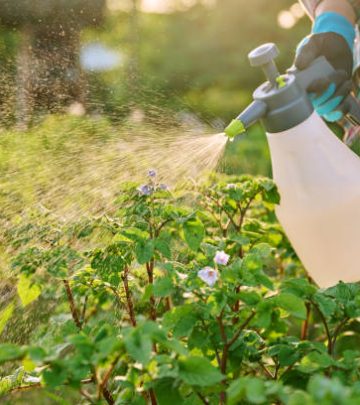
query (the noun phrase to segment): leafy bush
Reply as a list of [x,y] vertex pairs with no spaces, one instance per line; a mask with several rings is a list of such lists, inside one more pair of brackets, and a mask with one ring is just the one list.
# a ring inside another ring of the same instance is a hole
[[[32,398],[35,389],[37,403],[54,403],[161,404],[357,404],[360,393],[359,372],[360,359],[359,346],[360,288],[358,284],[341,284],[325,290],[318,289],[304,271],[274,216],[274,206],[280,201],[274,182],[266,178],[213,176],[208,182],[181,193],[157,182],[156,172],[150,171],[148,182],[142,185],[127,183],[119,192],[113,214],[66,224],[47,214],[32,221],[19,219],[4,235],[8,255],[12,256],[12,277],[17,280],[16,292],[11,287],[0,317],[0,332],[4,338],[0,350],[2,403],[15,403],[25,397]],[[27,313],[35,313],[30,330],[20,343],[15,337],[22,334]]]

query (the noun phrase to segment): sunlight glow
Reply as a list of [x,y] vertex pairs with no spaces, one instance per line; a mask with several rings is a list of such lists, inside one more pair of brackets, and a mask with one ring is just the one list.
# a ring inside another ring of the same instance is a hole
[[146,12],[155,13],[168,13],[174,10],[174,2],[167,0],[142,0],[142,4],[141,7],[142,11]]
[[300,4],[296,3],[295,3],[287,10],[283,10],[279,12],[277,20],[279,26],[284,29],[289,29],[293,28],[298,21],[299,20],[305,16],[305,12],[303,8]]
[[[177,10],[185,10],[195,5],[198,0],[184,0],[180,1],[176,0],[139,0],[139,7],[143,12],[150,13],[160,13],[160,14],[173,12]],[[123,11],[127,12],[131,10],[133,6],[132,0],[106,0],[107,8],[111,11]],[[217,0],[201,0],[201,2],[204,6],[211,7],[215,5]]]
[[290,29],[295,25],[296,21],[296,19],[293,14],[289,11],[283,10],[278,15],[278,25],[282,28],[286,29]]

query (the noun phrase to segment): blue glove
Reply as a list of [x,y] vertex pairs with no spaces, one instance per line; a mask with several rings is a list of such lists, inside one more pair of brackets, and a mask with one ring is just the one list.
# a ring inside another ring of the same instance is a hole
[[353,51],[353,45],[355,37],[355,30],[353,26],[346,18],[339,14],[332,12],[326,12],[317,17],[314,22],[311,34],[302,41],[298,46],[294,63],[297,68],[301,70],[307,68],[313,60],[320,56],[325,56],[329,63],[333,66],[336,71],[332,77],[319,80],[313,82],[309,89],[311,101],[317,113],[329,122],[337,121],[343,118],[345,105],[341,104],[350,92],[352,87]]

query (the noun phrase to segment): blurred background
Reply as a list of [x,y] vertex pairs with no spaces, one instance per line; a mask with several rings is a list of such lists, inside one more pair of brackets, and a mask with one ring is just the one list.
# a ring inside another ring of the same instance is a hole
[[[310,21],[296,0],[4,0],[0,0],[0,173],[3,181],[0,187],[0,202],[13,206],[17,201],[19,209],[35,201],[44,193],[60,174],[70,183],[90,158],[90,147],[100,161],[103,169],[110,157],[105,155],[104,142],[133,133],[158,133],[159,137],[175,126],[192,130],[221,132],[228,121],[250,102],[252,91],[264,80],[262,72],[249,66],[247,56],[251,49],[265,42],[276,42],[281,52],[277,62],[282,72],[291,66],[296,45],[310,30]],[[255,126],[250,133],[229,145],[220,169],[227,173],[245,173],[271,175],[270,161],[264,133],[260,126]],[[92,172],[98,170],[93,160]]]
[[30,124],[40,111],[60,112],[66,106],[79,114],[83,112],[109,115],[114,120],[122,119],[135,106],[147,113],[155,105],[181,111],[192,110],[212,120],[219,118],[227,120],[249,101],[251,92],[262,79],[258,71],[249,67],[246,55],[254,47],[264,42],[276,42],[281,50],[280,67],[284,69],[291,65],[296,44],[309,30],[309,22],[300,6],[293,0],[279,0],[272,2],[265,0],[6,0],[0,0],[1,43],[0,48],[2,81],[1,104],[1,117],[4,124]]

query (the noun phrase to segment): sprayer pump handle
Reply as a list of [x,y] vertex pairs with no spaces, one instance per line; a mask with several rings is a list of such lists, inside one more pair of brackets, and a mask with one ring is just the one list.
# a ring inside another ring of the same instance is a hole
[[253,50],[248,54],[248,58],[251,66],[256,67],[261,67],[264,72],[266,78],[273,86],[277,86],[277,78],[279,77],[279,73],[274,60],[279,54],[279,51],[275,43],[267,43],[258,47]]
[[[319,79],[326,77],[331,77],[331,75],[335,73],[335,69],[328,61],[324,56],[320,56],[312,62],[312,64],[307,68],[303,70],[297,70],[294,66],[286,71],[290,74],[295,75],[297,84],[301,87],[306,91],[313,82]],[[343,103],[345,118],[353,125],[360,125],[360,102],[353,95],[349,94]]]
[[266,43],[256,48],[250,52],[248,56],[250,63],[251,66],[256,67],[261,67],[266,64],[273,61],[279,54],[279,51],[275,43]]

